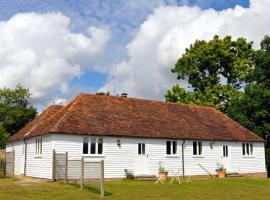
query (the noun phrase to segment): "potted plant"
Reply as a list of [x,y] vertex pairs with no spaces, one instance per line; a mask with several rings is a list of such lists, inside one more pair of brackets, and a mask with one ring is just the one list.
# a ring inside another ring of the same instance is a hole
[[167,180],[168,172],[169,171],[165,170],[165,168],[161,166],[159,166],[159,177],[161,181],[166,181]]
[[128,180],[133,180],[134,179],[134,175],[132,171],[126,170],[125,169],[126,177]]
[[219,178],[225,178],[226,174],[226,170],[222,164],[220,166],[218,163],[218,168],[216,170],[217,173]]

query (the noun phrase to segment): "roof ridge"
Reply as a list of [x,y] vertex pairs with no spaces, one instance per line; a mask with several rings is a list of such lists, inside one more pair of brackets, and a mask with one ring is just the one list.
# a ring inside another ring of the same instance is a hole
[[169,104],[185,106],[190,107],[197,107],[213,109],[217,110],[216,109],[216,108],[212,106],[202,105],[192,104],[188,104],[181,102],[170,102],[164,101],[153,99],[147,99],[132,97],[128,97],[114,96],[110,96],[102,95],[87,93],[80,93],[79,96],[81,95],[90,96],[97,96],[103,98],[116,98],[128,100],[135,100],[151,102],[155,102],[165,104]]

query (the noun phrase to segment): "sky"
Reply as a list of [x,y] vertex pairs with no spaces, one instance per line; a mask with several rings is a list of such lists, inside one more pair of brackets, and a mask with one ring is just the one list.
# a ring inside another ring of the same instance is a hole
[[18,83],[29,89],[32,94],[31,103],[41,109],[53,103],[67,103],[81,92],[88,93],[95,93],[99,91],[109,91],[113,94],[119,94],[125,92],[132,97],[164,100],[164,93],[178,82],[184,87],[189,86],[185,80],[176,80],[176,75],[171,73],[170,70],[177,60],[196,39],[210,40],[216,34],[221,36],[230,35],[234,38],[245,37],[250,41],[254,41],[254,48],[258,48],[260,41],[264,35],[270,34],[270,0],[264,0],[129,0],[23,0],[0,0],[0,88],[6,87],[14,88]]

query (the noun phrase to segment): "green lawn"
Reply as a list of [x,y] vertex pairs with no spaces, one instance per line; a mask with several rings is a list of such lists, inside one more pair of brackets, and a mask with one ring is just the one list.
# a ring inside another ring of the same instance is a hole
[[[164,185],[154,183],[150,181],[125,181],[105,182],[105,199],[114,200],[130,199],[135,200],[144,199],[148,200],[153,199],[166,200],[170,199],[185,200],[211,200],[222,199],[234,200],[238,199],[253,200],[270,200],[270,180],[255,178],[229,178],[222,180],[215,178],[211,179],[195,180],[192,183],[174,184],[165,183]],[[97,185],[88,185],[87,188],[81,191],[77,184],[51,183],[51,182],[15,179],[15,180],[7,178],[5,179],[0,179],[0,200],[19,200],[32,199],[45,200],[50,199],[62,200],[66,199],[79,200],[90,200],[100,199],[99,193]]]

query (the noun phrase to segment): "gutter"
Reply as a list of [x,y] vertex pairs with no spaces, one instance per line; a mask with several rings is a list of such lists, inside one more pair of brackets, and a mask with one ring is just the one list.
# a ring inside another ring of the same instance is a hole
[[184,152],[184,147],[186,140],[183,140],[182,147],[182,175],[184,178],[185,174],[185,165]]
[[24,143],[24,176],[26,176],[26,172],[27,160],[27,146],[26,139],[23,139]]

